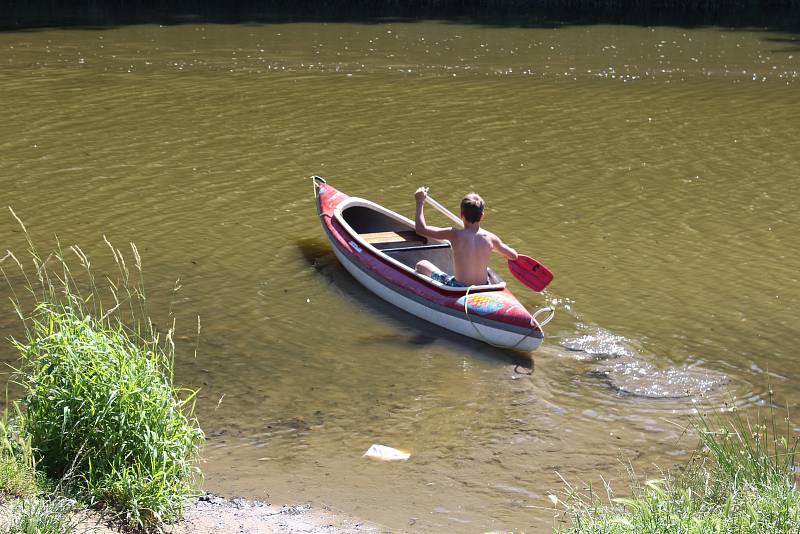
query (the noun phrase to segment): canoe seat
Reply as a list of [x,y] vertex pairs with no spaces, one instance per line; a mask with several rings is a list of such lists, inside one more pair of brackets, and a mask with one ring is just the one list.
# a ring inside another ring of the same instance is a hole
[[388,247],[397,248],[411,247],[427,243],[426,238],[419,235],[412,229],[407,231],[391,231],[367,233],[360,234],[360,237],[366,242],[371,244],[379,249]]

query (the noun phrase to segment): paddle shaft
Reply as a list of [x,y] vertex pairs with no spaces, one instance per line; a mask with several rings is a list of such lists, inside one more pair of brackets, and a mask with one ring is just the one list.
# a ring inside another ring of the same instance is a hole
[[463,221],[458,217],[438,202],[429,196],[425,196],[425,201],[445,215],[458,225],[463,228]]

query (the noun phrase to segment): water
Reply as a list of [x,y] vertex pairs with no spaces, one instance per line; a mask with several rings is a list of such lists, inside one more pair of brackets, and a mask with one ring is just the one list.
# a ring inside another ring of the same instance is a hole
[[[402,532],[548,531],[554,523],[548,493],[604,477],[625,488],[624,459],[643,477],[685,459],[695,443],[681,431],[697,403],[714,409],[727,400],[747,409],[764,405],[771,384],[778,402],[794,407],[798,401],[796,354],[799,250],[797,169],[800,163],[800,44],[796,35],[762,31],[594,26],[524,29],[427,22],[396,24],[177,25],[0,33],[0,204],[13,206],[40,246],[79,243],[101,268],[110,263],[103,235],[124,251],[133,240],[142,254],[154,317],[163,324],[173,309],[182,334],[177,371],[179,382],[201,389],[197,412],[208,437],[203,466],[207,489],[286,503],[311,499]],[[513,291],[531,310],[551,302],[559,311],[529,371],[519,357],[449,334],[391,308],[359,286],[337,262],[316,219],[309,179],[319,173],[343,191],[411,215],[415,187],[426,184],[434,197],[453,208],[466,190],[478,190],[489,204],[485,226],[551,267],[557,278],[542,296],[511,280]],[[374,442],[412,452],[409,462],[378,463],[361,456]],[[21,235],[12,216],[0,216],[2,248],[25,250]],[[4,337],[17,332],[10,308],[0,323]],[[202,324],[200,347],[194,358],[194,334],[198,314]],[[16,356],[6,343],[0,356],[11,363]]]

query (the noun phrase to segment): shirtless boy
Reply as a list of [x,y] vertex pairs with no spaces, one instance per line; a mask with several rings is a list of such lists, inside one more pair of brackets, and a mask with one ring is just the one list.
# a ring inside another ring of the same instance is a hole
[[416,233],[426,237],[450,241],[454,258],[454,275],[448,275],[428,260],[417,262],[415,270],[450,287],[464,287],[472,285],[484,285],[488,283],[487,271],[491,253],[493,249],[512,261],[517,259],[516,251],[502,242],[496,235],[480,228],[480,223],[483,217],[485,204],[482,198],[474,193],[467,194],[461,201],[461,218],[464,225],[464,229],[435,227],[426,225],[423,210],[427,191],[426,187],[419,187],[415,193],[416,204],[415,227]]

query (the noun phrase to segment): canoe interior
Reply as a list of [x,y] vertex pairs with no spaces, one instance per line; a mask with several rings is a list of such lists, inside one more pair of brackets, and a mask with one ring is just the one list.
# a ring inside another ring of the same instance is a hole
[[[341,213],[342,217],[361,238],[379,250],[390,249],[383,253],[413,269],[418,261],[428,260],[448,274],[453,274],[453,263],[452,250],[448,242],[426,238],[415,233],[413,225],[406,222],[365,206],[352,206],[344,209]],[[502,283],[503,281],[491,268],[489,272],[492,283]],[[443,245],[434,249],[430,245]]]
[[403,221],[392,218],[385,214],[364,206],[352,206],[344,209],[342,215],[346,222],[359,234],[393,231],[398,231],[413,230],[413,226],[405,224]]

